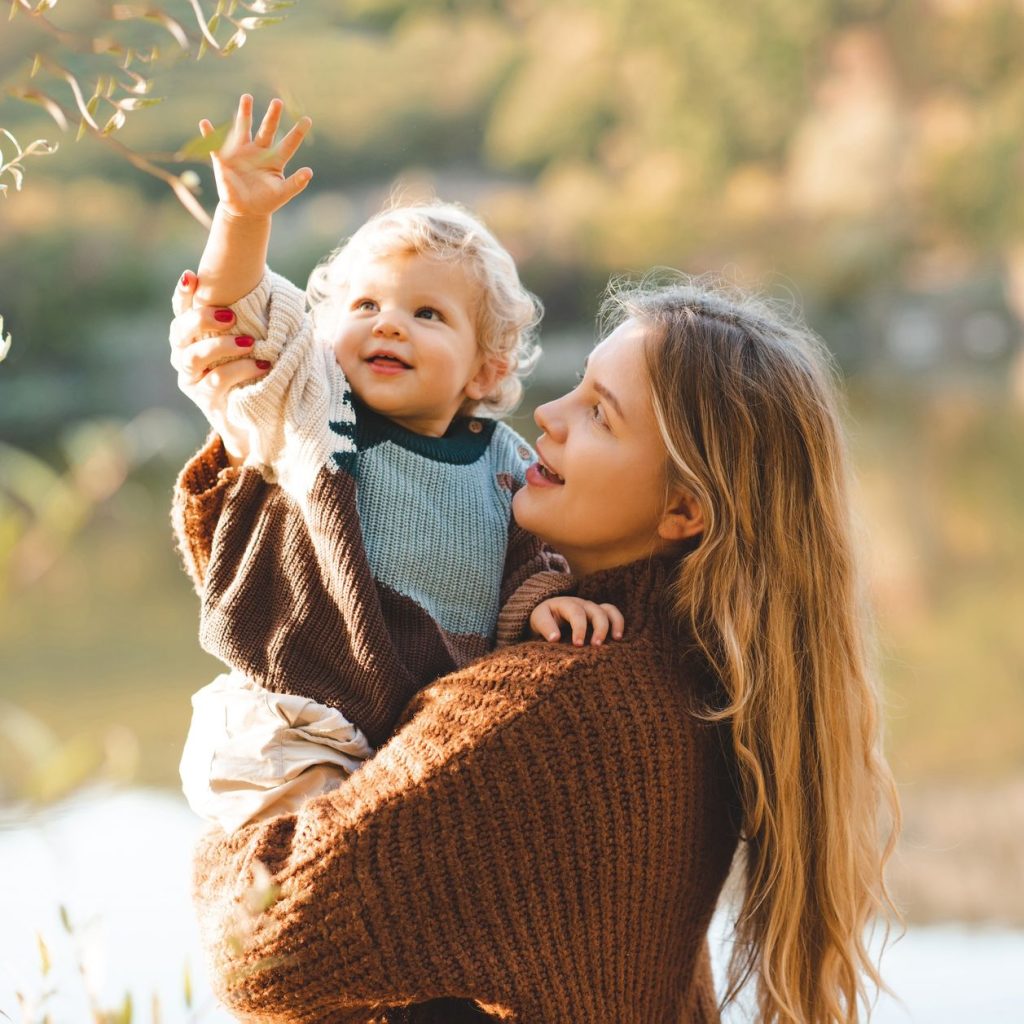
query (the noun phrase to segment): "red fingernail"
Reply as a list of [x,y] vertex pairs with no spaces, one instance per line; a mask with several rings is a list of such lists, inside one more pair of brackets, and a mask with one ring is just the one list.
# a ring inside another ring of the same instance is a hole
[[181,276],[181,284],[186,287],[188,287],[191,281],[191,273],[187,271]]
[[264,370],[268,370],[271,366],[271,362],[264,360],[256,360],[256,365],[259,369]]
[[218,309],[214,314],[214,318],[219,322],[224,323],[228,323],[233,321],[235,317],[234,313],[228,309]]
[[237,346],[245,348],[251,347],[254,343],[254,339],[249,336],[239,336],[234,339]]

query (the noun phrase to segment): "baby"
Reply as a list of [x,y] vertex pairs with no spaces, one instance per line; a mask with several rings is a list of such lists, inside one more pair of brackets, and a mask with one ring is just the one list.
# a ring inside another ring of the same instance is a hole
[[304,118],[275,145],[282,104],[274,100],[255,136],[251,136],[252,99],[243,95],[228,139],[213,156],[219,203],[199,269],[198,302],[233,308],[240,359],[256,358],[266,373],[227,396],[231,443],[214,441],[184,469],[178,488],[197,504],[206,501],[225,472],[234,476],[230,511],[219,507],[217,572],[202,579],[201,641],[232,670],[199,691],[180,768],[186,794],[197,813],[231,831],[248,822],[290,810],[337,785],[386,739],[410,696],[425,684],[489,651],[501,632],[516,640],[525,621],[549,640],[559,639],[560,622],[570,625],[575,643],[622,635],[618,610],[564,596],[567,581],[564,562],[513,522],[510,500],[536,458],[521,437],[492,417],[511,410],[521,395],[520,377],[535,363],[539,302],[521,286],[512,258],[480,222],[458,206],[437,203],[391,209],[375,216],[313,272],[306,295],[265,268],[271,215],[305,187],[312,172],[282,173],[310,127]]

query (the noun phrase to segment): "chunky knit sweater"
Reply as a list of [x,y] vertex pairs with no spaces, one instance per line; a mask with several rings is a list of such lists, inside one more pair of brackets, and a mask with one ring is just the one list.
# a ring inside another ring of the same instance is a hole
[[337,791],[309,801],[299,812],[247,827],[229,838],[215,830],[202,839],[195,860],[194,893],[217,994],[241,1020],[333,1024],[379,1022],[437,1024],[490,1019],[530,1024],[696,1024],[719,1020],[706,943],[708,925],[736,846],[737,805],[726,726],[701,721],[694,710],[717,699],[714,684],[689,636],[664,611],[671,562],[657,558],[606,571],[578,581],[580,596],[617,603],[629,624],[624,640],[594,648],[532,642],[507,647],[430,685],[413,698],[394,737]]
[[564,568],[564,562],[513,522],[510,502],[534,456],[527,444],[507,426],[492,419],[457,417],[443,438],[426,437],[406,430],[356,400],[330,348],[315,340],[302,293],[283,278],[267,273],[258,288],[235,305],[238,327],[258,338],[255,354],[275,362],[272,371],[255,384],[229,393],[229,417],[248,433],[250,456],[242,470],[228,469],[220,441],[214,438],[182,470],[172,512],[186,566],[201,597],[200,640],[206,650],[267,689],[298,694],[338,709],[377,746],[391,733],[397,716],[417,688],[493,648],[500,609],[534,573]]

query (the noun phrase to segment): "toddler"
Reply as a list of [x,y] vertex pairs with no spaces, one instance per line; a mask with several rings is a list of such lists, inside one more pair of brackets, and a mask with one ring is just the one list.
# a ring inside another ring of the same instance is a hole
[[229,831],[253,820],[292,810],[309,797],[333,788],[388,736],[415,690],[490,650],[500,633],[516,638],[526,617],[551,640],[567,622],[578,644],[590,623],[593,643],[623,628],[617,610],[568,597],[541,600],[566,589],[565,563],[513,522],[510,501],[536,457],[520,436],[492,417],[513,409],[539,350],[532,339],[541,312],[537,300],[521,286],[513,259],[478,220],[456,205],[437,203],[390,209],[372,218],[312,273],[306,295],[265,268],[271,214],[306,186],[312,172],[282,173],[310,127],[304,118],[275,145],[281,106],[275,99],[255,136],[251,136],[252,97],[242,96],[231,132],[213,158],[219,202],[199,271],[198,301],[233,309],[240,358],[258,358],[269,372],[227,396],[233,447],[214,437],[181,473],[176,515],[216,515],[216,559],[192,546],[186,522],[182,550],[202,596],[200,641],[231,669],[193,697],[193,720],[180,766],[184,789],[195,811]]

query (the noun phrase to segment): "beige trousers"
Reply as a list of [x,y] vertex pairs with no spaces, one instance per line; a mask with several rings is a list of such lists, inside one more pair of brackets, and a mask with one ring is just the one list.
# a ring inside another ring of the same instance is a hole
[[334,789],[375,752],[362,732],[338,711],[303,697],[269,692],[236,672],[222,674],[192,696],[193,716],[179,767],[185,796],[195,813],[229,833],[250,822],[297,810],[307,799]]

